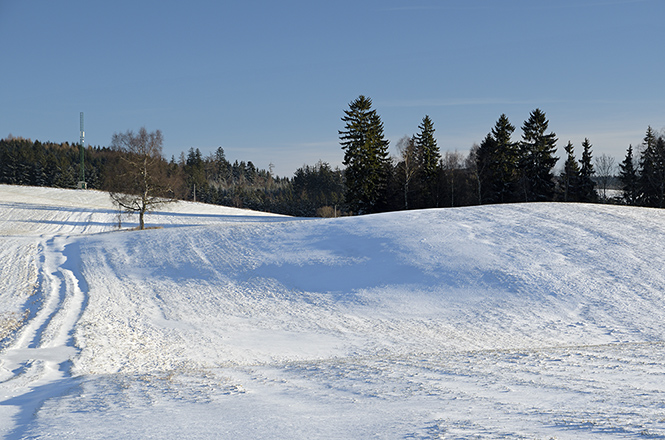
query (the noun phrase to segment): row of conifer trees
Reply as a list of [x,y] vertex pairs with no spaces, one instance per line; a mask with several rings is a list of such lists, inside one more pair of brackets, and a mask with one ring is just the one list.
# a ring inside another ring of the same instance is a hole
[[[362,95],[350,103],[342,119],[346,126],[339,133],[344,159],[348,206],[353,212],[368,213],[388,210],[541,201],[590,202],[604,201],[654,207],[665,207],[665,137],[657,134],[649,127],[641,147],[639,160],[634,159],[631,145],[615,179],[613,175],[613,158],[601,155],[602,175],[597,175],[594,165],[591,142],[586,137],[582,143],[582,154],[579,160],[575,157],[573,144],[569,141],[564,148],[566,155],[561,173],[555,174],[555,166],[560,158],[555,156],[557,139],[556,134],[548,130],[549,123],[543,110],[535,109],[523,124],[521,140],[513,140],[515,128],[505,114],[501,115],[495,125],[479,145],[474,145],[466,159],[457,154],[449,152],[442,156],[435,137],[433,122],[429,116],[424,117],[417,133],[398,142],[399,158],[389,158],[388,143],[383,134],[384,128],[378,113],[372,107],[372,100]],[[601,180],[604,191],[612,179],[620,181],[622,196],[608,198],[606,190],[600,198],[596,184]]]
[[[397,143],[398,157],[390,156],[382,122],[370,99],[361,95],[349,105],[342,118],[345,128],[338,133],[344,154],[344,169],[334,168],[324,162],[300,167],[292,177],[277,177],[271,171],[257,168],[251,161],[228,162],[222,147],[205,157],[195,148],[169,161],[162,158],[164,166],[173,180],[177,198],[300,216],[327,216],[437,207],[469,206],[479,204],[544,201],[599,202],[596,184],[598,180],[592,159],[592,146],[588,139],[583,140],[581,160],[576,159],[571,141],[564,148],[566,155],[561,172],[555,175],[556,135],[548,130],[549,123],[543,111],[536,108],[522,126],[522,135],[519,141],[513,139],[515,128],[506,115],[501,115],[486,137],[465,156],[456,152],[441,154],[435,136],[434,123],[428,115],[424,117],[416,134],[402,138]],[[78,144],[33,141],[11,136],[0,141],[0,183],[75,188],[78,180],[79,160]],[[602,200],[641,206],[665,207],[665,138],[649,127],[643,141],[635,151],[630,145],[617,175],[622,197]],[[85,169],[88,188],[107,190],[113,164],[123,152],[107,147],[87,147]]]

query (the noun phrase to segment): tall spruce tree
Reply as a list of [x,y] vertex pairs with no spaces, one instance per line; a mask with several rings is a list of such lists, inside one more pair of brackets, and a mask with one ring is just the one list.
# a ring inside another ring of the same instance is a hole
[[491,132],[496,144],[496,160],[495,165],[497,169],[498,184],[497,189],[498,202],[504,203],[512,201],[516,190],[517,172],[517,150],[516,145],[511,138],[515,128],[509,121],[508,117],[503,113],[497,122]]
[[478,183],[478,202],[481,204],[490,204],[498,202],[498,193],[497,182],[499,182],[499,178],[496,165],[497,145],[495,140],[489,132],[475,151],[474,157]]
[[619,178],[622,184],[623,198],[628,205],[636,205],[638,198],[638,179],[636,170],[634,165],[633,148],[630,144],[624,160],[619,166],[620,170]]
[[660,208],[665,207],[665,139],[661,136],[657,137],[652,128],[649,126],[643,142],[643,149],[640,160],[639,167],[638,190],[639,192],[640,204],[647,206]]
[[580,177],[580,168],[577,160],[574,155],[574,147],[570,140],[564,149],[565,149],[567,156],[563,171],[560,178],[562,198],[564,202],[571,202],[578,201]]
[[379,211],[384,201],[390,163],[388,151],[388,141],[384,139],[384,128],[380,118],[376,111],[372,109],[372,102],[370,98],[361,95],[349,104],[349,109],[344,111],[345,115],[342,119],[345,124],[345,130],[339,131],[340,141],[342,148],[345,152],[343,163],[346,167],[345,174],[347,188],[346,201],[351,210],[360,214],[365,214]]
[[587,137],[585,138],[582,144],[583,150],[582,157],[580,161],[580,186],[579,201],[584,202],[593,202],[597,201],[597,194],[595,190],[596,183],[593,181],[591,176],[595,173],[592,162],[592,158],[591,145]]
[[434,134],[434,130],[433,123],[430,117],[426,115],[419,126],[419,133],[414,136],[417,164],[423,191],[424,207],[438,207],[437,186],[437,178],[439,173],[441,156]]
[[549,123],[544,112],[539,109],[532,111],[529,118],[522,127],[523,139],[519,146],[519,157],[520,185],[521,199],[526,202],[537,201],[549,201],[553,200],[555,185],[552,171],[558,159],[555,155],[557,138],[554,132],[546,133]]
[[482,203],[503,203],[513,201],[515,196],[517,175],[517,153],[516,144],[510,139],[515,129],[505,114],[502,114],[491,131],[483,141],[479,147],[476,166],[479,171],[479,177],[481,181]]

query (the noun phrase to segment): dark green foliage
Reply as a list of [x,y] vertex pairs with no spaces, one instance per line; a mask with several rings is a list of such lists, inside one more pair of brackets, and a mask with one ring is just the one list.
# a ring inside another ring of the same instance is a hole
[[560,177],[560,187],[561,197],[564,202],[570,202],[579,201],[580,183],[580,168],[577,160],[574,155],[574,149],[573,144],[569,141],[565,149],[567,156],[563,171]]
[[414,137],[418,163],[422,171],[425,181],[432,180],[437,173],[441,157],[437,142],[434,136],[434,131],[433,123],[430,117],[426,115],[418,127],[420,131]]
[[632,145],[629,145],[624,161],[620,163],[620,173],[619,178],[622,184],[623,198],[626,204],[631,205],[636,205],[638,198],[638,179],[637,172],[634,165],[633,150]]
[[556,136],[553,132],[546,134],[548,123],[545,114],[539,109],[532,111],[529,118],[522,127],[523,132],[522,141],[519,145],[518,157],[519,173],[519,182],[521,195],[520,199],[525,202],[540,201],[551,201],[554,195],[555,183],[553,177],[553,169],[558,159],[554,154],[556,150]]
[[502,114],[492,130],[481,143],[476,153],[475,157],[480,189],[480,203],[503,203],[515,201],[517,189],[518,167],[517,145],[510,139],[515,128],[509,121],[506,115]]
[[321,214],[323,208],[327,207],[332,209],[333,215],[341,213],[345,195],[345,186],[343,180],[343,172],[338,168],[332,169],[328,163],[320,161],[316,165],[312,166],[305,165],[296,171],[293,178],[293,192],[299,202],[297,206],[299,216],[313,217]]
[[208,183],[204,167],[204,162],[201,153],[199,149],[190,148],[183,170],[186,177],[185,181],[187,188],[187,199],[203,201],[200,194],[206,194]]
[[570,140],[565,148],[567,156],[564,168],[559,178],[559,192],[558,199],[567,202],[596,202],[598,199],[597,194],[595,189],[596,183],[592,178],[595,172],[593,168],[591,146],[589,141],[586,137],[582,145],[583,149],[582,159],[577,161],[574,155],[574,148]]
[[427,114],[419,126],[419,132],[413,137],[414,141],[417,176],[420,181],[421,195],[423,202],[422,207],[438,207],[438,192],[437,179],[439,174],[441,155],[434,134],[433,122]]
[[598,198],[595,188],[596,184],[592,179],[592,177],[595,173],[592,162],[591,144],[587,138],[585,138],[582,145],[583,149],[582,159],[580,161],[580,166],[579,196],[578,199],[582,202],[596,202]]
[[477,171],[478,185],[479,189],[478,193],[479,203],[484,204],[498,203],[498,189],[500,185],[499,177],[496,164],[496,157],[498,153],[497,143],[491,134],[487,134],[479,146],[475,153],[475,162]]
[[638,190],[639,194],[638,198],[641,205],[661,208],[665,207],[665,140],[662,135],[657,137],[651,127],[648,128],[643,144],[643,149],[640,160],[639,167]]
[[390,210],[460,206],[470,204],[469,192],[473,191],[469,185],[469,174],[461,157],[457,152],[448,152],[443,159],[435,138],[433,124],[429,116],[425,116],[419,126],[419,132],[413,136],[404,136],[397,144],[399,155],[397,162],[389,175],[388,196]]
[[[77,186],[80,164],[80,152],[78,146],[67,143],[44,143],[11,136],[5,139],[0,140],[0,183],[23,185],[73,188]],[[85,165],[88,187],[92,189],[101,189],[101,176],[109,149],[87,147],[85,153],[86,161]]]
[[372,100],[362,95],[349,104],[349,109],[344,111],[345,115],[342,119],[345,124],[345,129],[339,132],[340,142],[345,153],[343,163],[347,167],[345,171],[345,178],[347,187],[346,200],[349,207],[353,212],[364,214],[378,212],[385,208],[387,203],[386,190],[391,166],[388,151],[388,141],[384,139],[383,124],[376,111],[372,109]]

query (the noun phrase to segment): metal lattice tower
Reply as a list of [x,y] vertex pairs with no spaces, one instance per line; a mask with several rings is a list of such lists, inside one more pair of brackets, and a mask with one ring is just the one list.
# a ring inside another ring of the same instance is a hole
[[84,146],[85,144],[84,119],[84,113],[80,111],[80,170],[78,186],[79,189],[86,189],[87,186],[85,180],[84,152],[85,148]]

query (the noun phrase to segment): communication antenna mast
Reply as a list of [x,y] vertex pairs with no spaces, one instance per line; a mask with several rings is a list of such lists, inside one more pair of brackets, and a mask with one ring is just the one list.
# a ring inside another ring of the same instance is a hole
[[84,154],[85,135],[84,128],[84,113],[80,111],[80,172],[79,176],[78,189],[86,189],[87,187],[85,180]]

